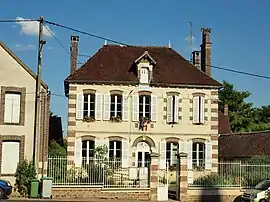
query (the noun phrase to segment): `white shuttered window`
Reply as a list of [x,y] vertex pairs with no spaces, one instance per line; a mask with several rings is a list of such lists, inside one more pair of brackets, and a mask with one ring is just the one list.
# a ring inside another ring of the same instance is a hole
[[20,102],[21,94],[17,93],[6,93],[5,96],[5,105],[4,118],[4,122],[7,123],[19,123],[20,121]]
[[204,117],[205,100],[203,96],[195,96],[193,99],[193,123],[197,124],[201,124],[204,123]]
[[171,95],[167,97],[167,123],[178,123],[179,117],[179,96],[175,95]]

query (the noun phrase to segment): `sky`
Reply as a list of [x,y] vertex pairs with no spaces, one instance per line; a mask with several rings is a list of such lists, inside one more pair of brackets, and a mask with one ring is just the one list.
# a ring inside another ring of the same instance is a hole
[[[29,0],[25,1],[11,0],[0,0],[0,19],[38,19],[41,15],[46,20],[51,21],[131,45],[166,46],[170,43],[172,48],[188,59],[192,49],[199,49],[201,42],[201,27],[211,27],[212,55],[212,65],[266,76],[270,76],[269,55],[270,39],[268,35],[270,31],[269,14],[270,1],[264,0],[259,2],[252,0],[228,0],[224,1],[210,0],[195,0],[191,1],[185,0],[139,0],[133,1],[117,0],[113,1],[105,0],[79,0],[73,1],[69,0],[61,1],[49,0],[43,1]],[[44,38],[46,42],[43,48],[42,79],[48,84],[52,93],[51,106],[51,111],[62,117],[63,129],[66,134],[67,126],[67,116],[68,112],[67,99],[64,95],[64,80],[69,74],[69,57],[70,37],[77,34],[80,38],[79,45],[79,53],[84,55],[91,56],[104,44],[105,41],[73,32],[47,24],[49,31],[44,28]],[[38,23],[0,23],[0,40],[19,56],[35,73],[37,66]],[[228,72],[212,68],[212,74],[215,79],[221,82],[225,80],[235,85],[236,90],[247,91],[253,93],[248,100],[257,107],[270,104],[269,88],[270,80]],[[194,37],[192,48],[186,40],[189,34],[189,21],[191,21]],[[64,48],[51,36],[50,31],[63,44]],[[84,56],[78,58],[79,62],[84,63],[88,58]]]

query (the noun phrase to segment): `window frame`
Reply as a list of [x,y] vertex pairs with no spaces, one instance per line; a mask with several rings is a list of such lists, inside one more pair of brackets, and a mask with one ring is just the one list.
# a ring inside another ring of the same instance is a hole
[[[82,163],[83,165],[88,164],[92,161],[94,160],[95,156],[94,152],[95,150],[95,141],[93,140],[82,140],[82,147],[81,147],[82,152],[81,156],[82,154]],[[84,146],[85,142],[86,144],[86,149]],[[92,145],[92,147],[89,146]],[[90,144],[91,143],[93,144]]]
[[[149,82],[149,72],[150,72],[148,67],[141,67],[140,70],[140,83],[144,84],[148,84]],[[148,76],[147,77],[147,78],[144,77]]]
[[[88,117],[95,118],[96,102],[96,94],[94,93],[84,93],[83,96],[83,117]],[[85,109],[85,106],[87,106],[87,109]],[[86,98],[87,96],[87,100],[86,102]],[[94,100],[91,100],[92,99]]]
[[[195,168],[205,169],[206,159],[206,144],[204,142],[196,141],[192,143],[192,164],[193,168],[197,169]],[[200,153],[202,153],[202,158],[200,157]],[[194,149],[195,146],[195,151]],[[201,145],[201,149],[200,147]]]
[[[151,104],[152,104],[151,101],[151,95],[139,95],[139,110],[138,108],[139,115],[139,119],[146,118],[150,120],[151,118],[151,109],[152,111]],[[146,109],[147,105],[148,107],[148,112]],[[148,99],[148,103],[146,103],[147,101]],[[146,115],[149,114],[148,116]],[[142,106],[142,110],[141,108]]]
[[[123,112],[123,95],[121,94],[111,94],[110,97],[110,119],[116,118],[120,118],[120,120],[122,120]],[[119,112],[118,110],[118,104],[120,105],[120,110]],[[118,98],[120,100],[120,104],[118,102]],[[114,98],[114,103],[113,101]]]
[[[193,119],[193,122],[195,124],[204,124],[205,122],[205,112],[204,114],[205,106],[205,96],[203,95],[194,95],[193,98],[193,103],[194,105],[194,103],[198,105],[199,109],[198,107],[198,121],[195,121],[195,123]],[[195,99],[198,98],[198,103],[195,102]],[[195,115],[193,111],[193,116]],[[193,110],[194,110],[194,106],[193,105]],[[202,109],[202,105],[204,106]],[[202,119],[202,115],[204,116]]]
[[[21,120],[21,109],[22,93],[20,92],[6,91],[4,95],[5,104],[4,109],[4,120],[3,118],[4,124],[20,124]],[[6,121],[7,105],[6,107],[7,103],[7,98],[8,100],[7,96],[9,95],[18,95],[19,103],[18,111],[19,109],[18,113],[17,111],[18,115],[18,120],[14,120],[13,118],[14,116],[15,115],[13,114],[17,112],[14,112],[14,108],[13,107],[15,99],[13,97],[12,102],[12,108],[10,114],[11,118],[10,116],[10,121]]]

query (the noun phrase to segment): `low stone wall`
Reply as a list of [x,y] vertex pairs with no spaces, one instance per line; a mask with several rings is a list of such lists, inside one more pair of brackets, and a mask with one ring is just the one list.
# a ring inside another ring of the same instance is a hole
[[140,189],[142,188],[135,189],[137,188],[131,189],[126,189],[116,188],[118,189],[107,188],[105,189],[101,187],[81,187],[75,186],[77,187],[53,187],[52,190],[52,195],[53,199],[85,199],[89,200],[106,199],[111,199],[132,200],[150,200],[150,189]]
[[214,189],[194,188],[189,188],[188,190],[188,194],[189,202],[233,202],[241,202],[240,197],[242,193],[240,190],[241,189]]

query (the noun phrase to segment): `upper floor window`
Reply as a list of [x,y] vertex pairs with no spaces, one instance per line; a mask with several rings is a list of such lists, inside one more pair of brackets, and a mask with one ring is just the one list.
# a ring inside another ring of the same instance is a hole
[[204,97],[200,95],[196,95],[193,99],[193,123],[198,124],[203,124],[205,120],[205,112],[204,114],[205,108],[205,101]]
[[114,95],[111,95],[110,111],[110,117],[112,118],[116,118],[116,117],[121,119],[122,117],[122,95],[112,94]]
[[174,142],[167,142],[166,145],[166,161],[168,164],[168,166],[172,166],[177,164],[177,158],[176,154],[178,154],[178,147],[179,149],[178,143]]
[[139,118],[146,118],[150,119],[151,117],[151,95],[140,95],[139,98]]
[[149,83],[149,72],[148,68],[143,67],[143,68],[140,69],[140,83],[145,83],[145,84]]
[[203,169],[204,167],[205,169],[205,144],[202,142],[193,142],[192,147],[192,160],[193,168],[198,168],[198,167]]
[[4,122],[7,123],[19,123],[20,121],[20,110],[21,112],[20,106],[21,94],[19,93],[11,93],[7,92],[5,95],[5,100],[4,117]]
[[179,96],[175,95],[171,95],[167,97],[167,123],[177,123],[179,118]]
[[84,94],[83,97],[84,98],[83,105],[83,117],[95,117],[95,94]]
[[95,145],[95,141],[91,140],[85,140],[83,141],[82,142],[82,158],[83,164],[89,164],[90,160],[93,160],[94,156]]

